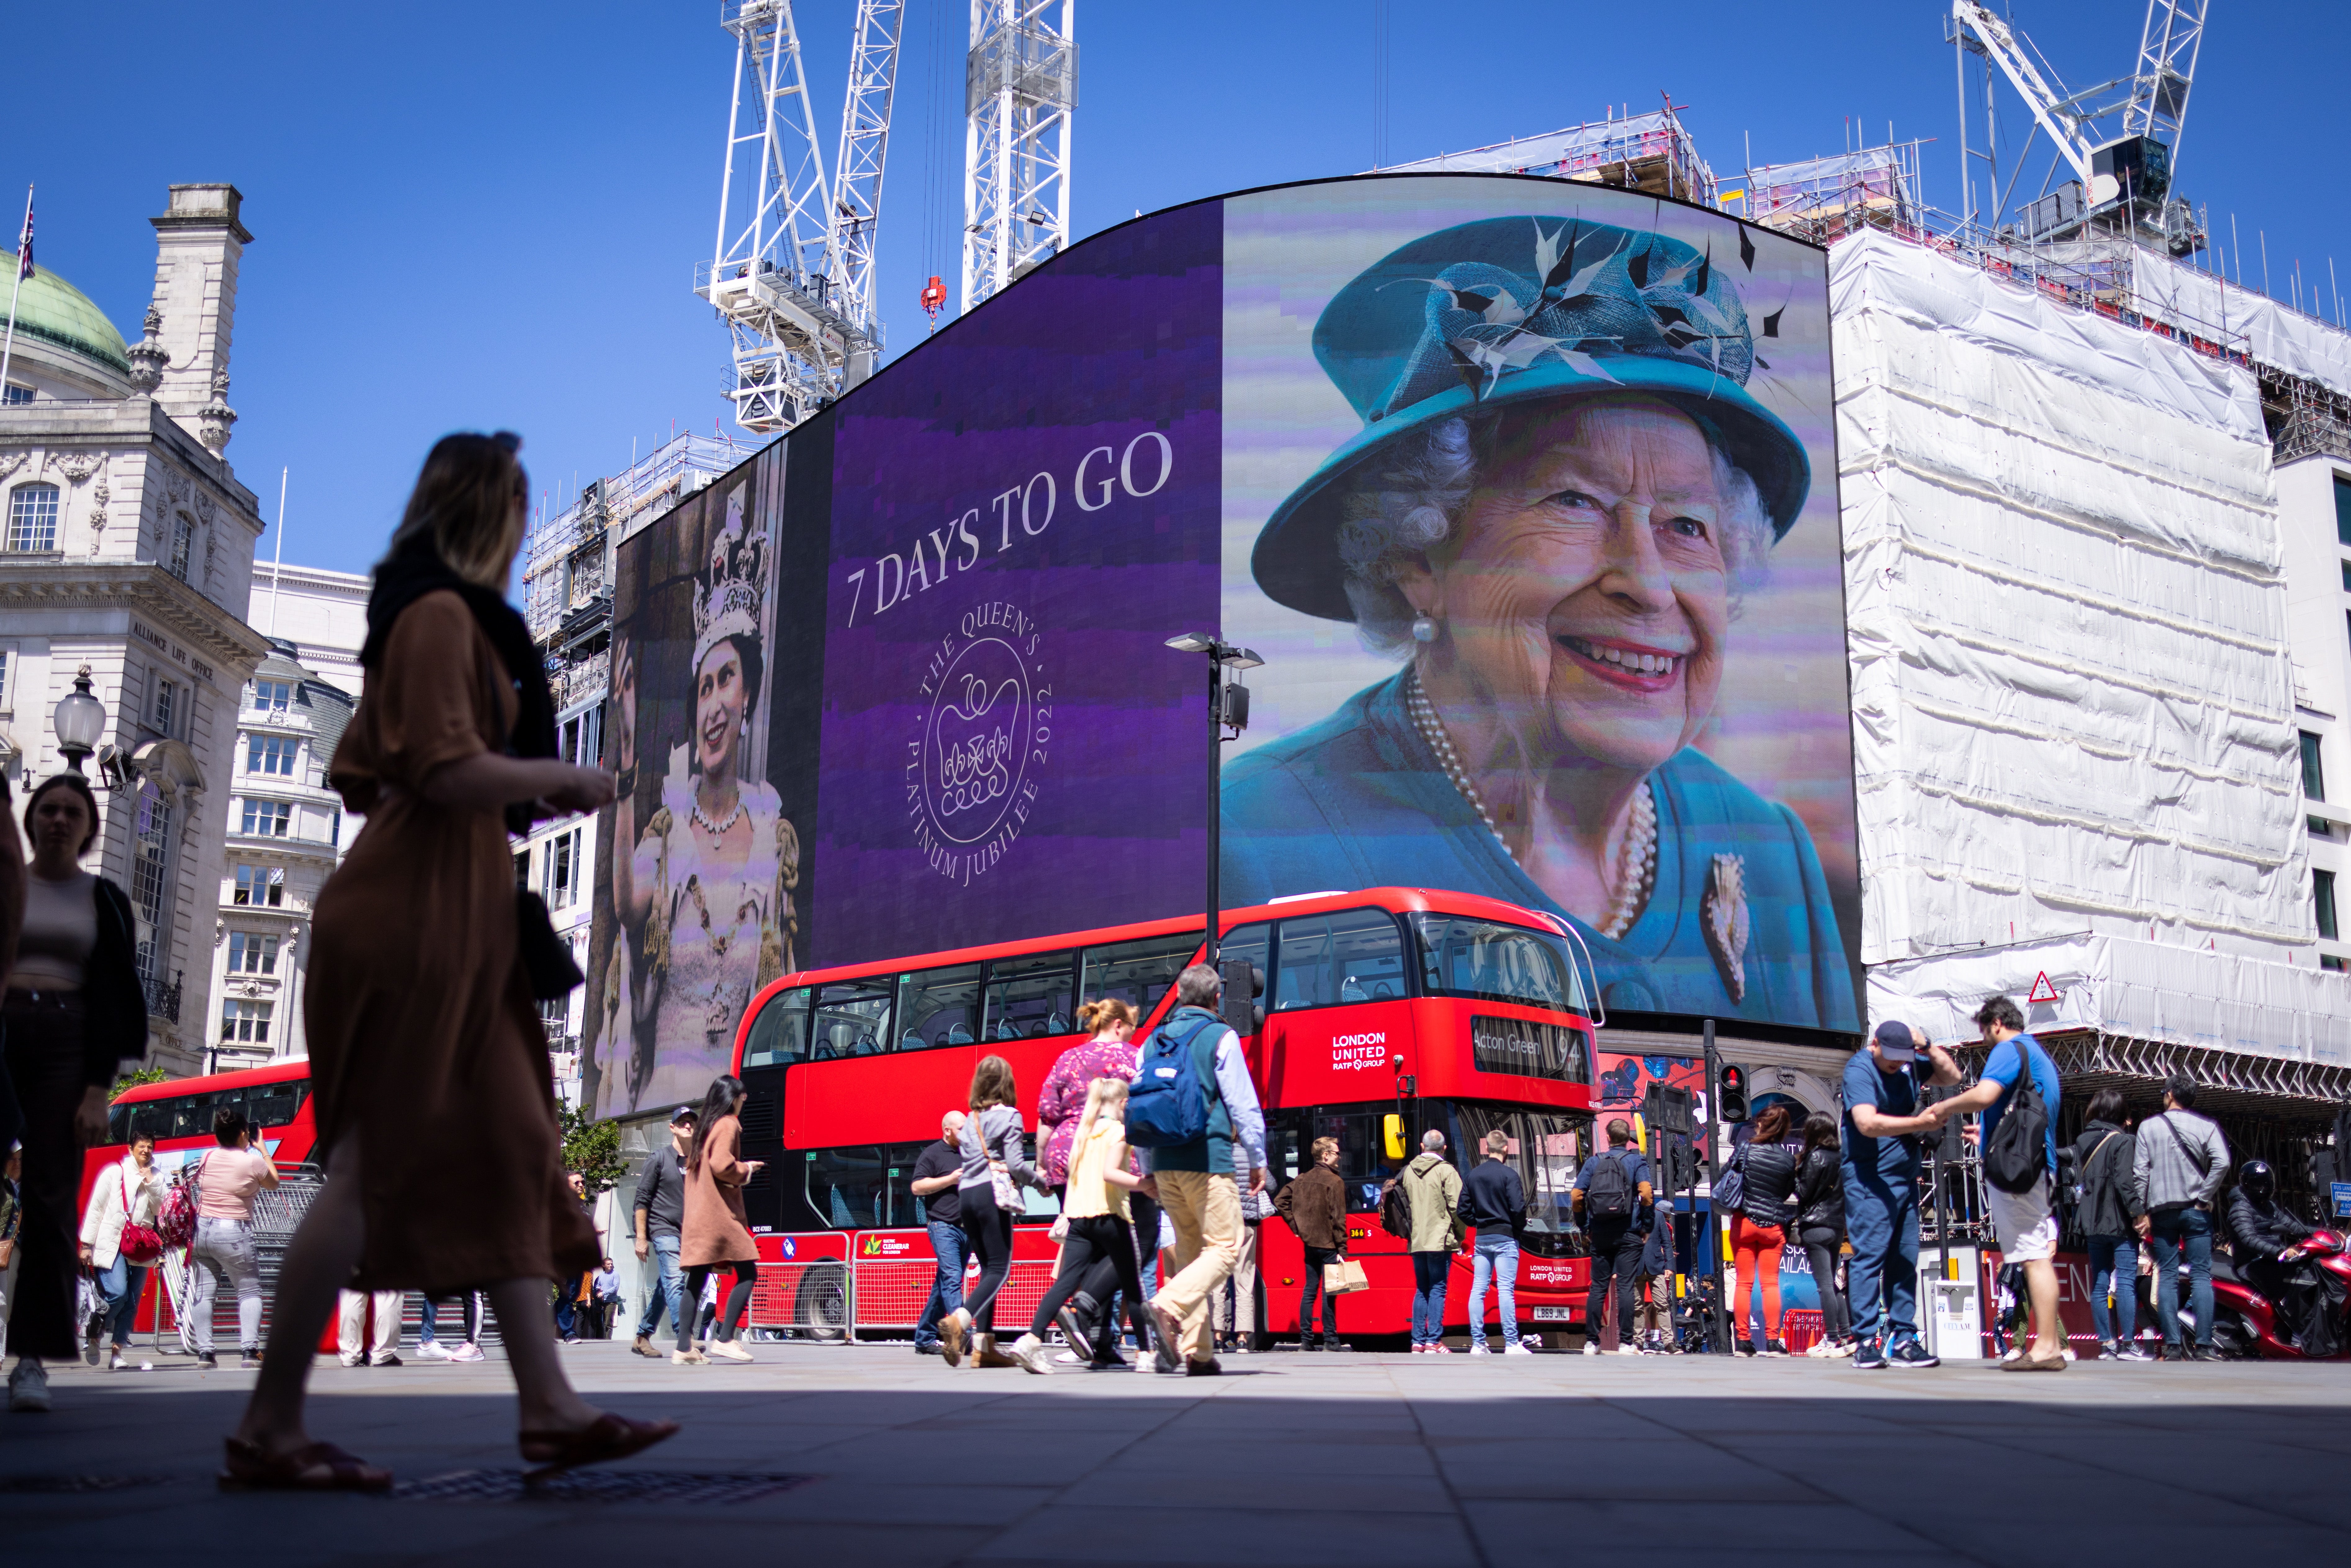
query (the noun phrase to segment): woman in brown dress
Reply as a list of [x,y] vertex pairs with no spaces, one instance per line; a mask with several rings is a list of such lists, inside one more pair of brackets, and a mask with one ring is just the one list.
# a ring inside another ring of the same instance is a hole
[[502,593],[523,534],[528,485],[511,434],[446,436],[432,451],[371,591],[363,699],[335,755],[329,779],[366,825],[317,900],[306,1006],[318,1133],[328,1177],[287,1249],[262,1370],[221,1477],[224,1485],[302,1490],[385,1490],[392,1476],[306,1434],[306,1377],[338,1289],[484,1290],[494,1307],[517,1385],[523,1458],[554,1468],[623,1457],[671,1435],[674,1424],[634,1422],[589,1406],[569,1385],[555,1350],[547,1282],[596,1266],[597,1237],[566,1188],[549,1064],[525,952],[507,832],[540,817],[599,808],[613,798],[611,775],[556,760],[550,696],[529,632]]
[[[673,1363],[703,1365],[712,1356],[747,1364],[756,1359],[737,1342],[757,1275],[757,1249],[747,1227],[741,1189],[765,1162],[739,1159],[740,1134],[739,1113],[746,1091],[738,1079],[724,1075],[712,1082],[697,1119],[697,1134],[688,1155],[679,1262],[688,1277],[681,1297],[689,1306],[678,1323],[679,1335]],[[695,1349],[691,1333],[706,1278],[721,1265],[732,1270],[733,1284],[706,1353]]]

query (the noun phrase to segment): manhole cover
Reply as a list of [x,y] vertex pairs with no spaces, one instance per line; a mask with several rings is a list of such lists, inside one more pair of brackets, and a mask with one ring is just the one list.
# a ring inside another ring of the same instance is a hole
[[746,1503],[786,1491],[815,1479],[810,1476],[590,1470],[567,1472],[527,1486],[524,1471],[513,1469],[474,1469],[449,1473],[396,1486],[392,1495],[401,1500],[471,1502],[550,1501],[584,1502],[656,1501],[665,1503],[732,1505]]
[[83,1475],[37,1475],[0,1477],[0,1495],[57,1495],[128,1490],[162,1486],[185,1478]]

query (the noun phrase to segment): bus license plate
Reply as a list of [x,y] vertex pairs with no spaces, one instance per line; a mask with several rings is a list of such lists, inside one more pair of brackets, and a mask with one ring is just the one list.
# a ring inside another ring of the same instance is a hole
[[1572,1309],[1564,1306],[1536,1306],[1531,1309],[1532,1320],[1538,1322],[1573,1322]]

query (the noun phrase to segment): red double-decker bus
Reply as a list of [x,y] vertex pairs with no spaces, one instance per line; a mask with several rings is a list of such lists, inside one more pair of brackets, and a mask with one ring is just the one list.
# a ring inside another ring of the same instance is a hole
[[270,1155],[281,1168],[308,1161],[316,1139],[308,1059],[293,1059],[257,1068],[134,1086],[110,1103],[106,1143],[87,1149],[79,1200],[85,1205],[97,1172],[126,1155],[132,1135],[143,1133],[155,1138],[158,1160],[167,1173],[175,1173],[183,1163],[216,1145],[213,1134],[214,1113],[225,1107],[242,1111],[252,1131],[255,1147]]
[[[1489,1131],[1504,1130],[1530,1202],[1516,1302],[1529,1323],[1580,1323],[1587,1275],[1583,1238],[1572,1224],[1567,1194],[1592,1143],[1595,1037],[1586,956],[1561,925],[1520,906],[1467,894],[1392,887],[1318,894],[1222,914],[1219,963],[1254,962],[1266,982],[1243,1044],[1266,1113],[1271,1192],[1306,1169],[1315,1138],[1337,1137],[1349,1196],[1350,1256],[1365,1264],[1371,1289],[1342,1299],[1339,1328],[1349,1337],[1407,1333],[1413,1291],[1405,1245],[1378,1225],[1381,1184],[1417,1153],[1426,1130],[1442,1130],[1456,1164],[1477,1158]],[[1058,1056],[1074,1043],[1080,1001],[1121,997],[1152,1027],[1172,1009],[1175,977],[1201,954],[1201,923],[1177,918],[786,975],[756,996],[738,1030],[734,1065],[745,1083],[744,1154],[765,1161],[744,1195],[765,1260],[754,1322],[832,1333],[910,1328],[929,1292],[933,1256],[910,1173],[945,1112],[962,1107],[976,1061],[997,1053],[1014,1066],[1033,1143],[1035,1096]],[[1030,1193],[999,1317],[1026,1316],[1050,1281],[1051,1197]],[[1259,1231],[1268,1331],[1294,1333],[1302,1244],[1278,1218]],[[1446,1302],[1448,1323],[1465,1324],[1471,1268],[1460,1254]]]

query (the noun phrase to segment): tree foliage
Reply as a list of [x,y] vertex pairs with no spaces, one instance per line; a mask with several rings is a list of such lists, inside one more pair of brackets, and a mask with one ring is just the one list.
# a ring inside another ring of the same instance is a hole
[[109,1096],[110,1102],[119,1098],[130,1089],[141,1085],[164,1082],[171,1076],[162,1067],[146,1065],[119,1076],[113,1084]]
[[597,1120],[568,1105],[559,1104],[558,1111],[566,1170],[579,1172],[583,1177],[591,1198],[617,1186],[625,1176],[626,1165],[620,1149],[621,1130],[618,1123],[610,1119]]

